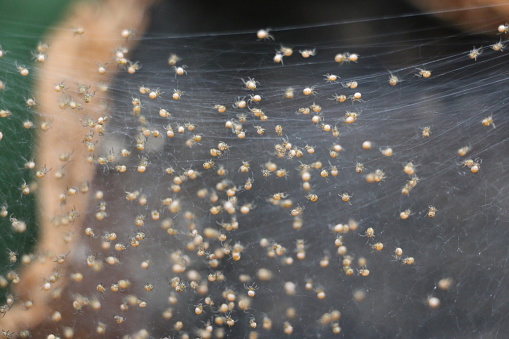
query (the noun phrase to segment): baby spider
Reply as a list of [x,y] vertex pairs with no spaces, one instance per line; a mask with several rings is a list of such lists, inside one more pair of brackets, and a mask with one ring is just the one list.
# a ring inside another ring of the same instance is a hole
[[468,159],[462,162],[463,166],[465,166],[471,168],[475,163],[473,159]]
[[255,90],[259,84],[260,83],[253,78],[248,77],[248,79],[247,80],[241,79],[247,89],[251,90]]
[[469,52],[468,57],[476,61],[478,56],[481,54],[482,54],[482,47],[478,48],[473,47],[473,49]]
[[16,62],[16,67],[18,71],[20,74],[20,75],[24,76],[28,76],[29,75],[29,71],[28,68],[23,65],[18,65]]
[[316,202],[318,199],[318,195],[316,194],[308,194],[306,197],[309,201],[314,202]]
[[370,272],[367,268],[363,267],[358,270],[358,274],[361,276],[366,277],[368,276]]
[[294,89],[291,87],[290,87],[285,90],[285,95],[284,95],[286,99],[292,99],[294,96]]
[[394,250],[394,254],[393,258],[397,260],[400,260],[403,253],[403,250],[399,247]]
[[170,54],[169,58],[168,59],[168,64],[171,66],[175,66],[180,59],[176,54]]
[[365,234],[360,236],[371,238],[374,238],[375,237],[375,233],[374,229],[370,227],[371,228],[366,229],[365,233],[363,233]]
[[355,112],[351,112],[347,111],[345,114],[345,123],[348,124],[354,123],[357,119],[358,115],[359,114]]
[[41,178],[45,176],[51,169],[47,169],[46,165],[44,165],[41,169],[36,172],[35,175],[37,178]]
[[336,82],[339,77],[336,75],[327,73],[327,74],[324,75],[325,79],[323,79],[327,82],[332,83]]
[[84,102],[86,103],[90,103],[92,99],[95,95],[95,91],[92,93],[84,93]]
[[247,173],[249,171],[250,167],[250,166],[249,162],[245,161],[242,161],[242,165],[240,166],[239,171],[243,173]]
[[173,92],[172,98],[175,100],[179,100],[183,94],[183,92],[177,89],[174,89],[174,94]]
[[339,195],[341,198],[343,202],[348,202],[351,204],[349,201],[351,201],[349,200],[353,197],[347,193],[344,193]]
[[256,290],[259,288],[254,284],[253,284],[249,286],[245,285],[244,286],[247,291],[248,296],[252,298],[256,295]]
[[29,107],[30,108],[38,105],[37,101],[33,98],[28,98],[27,100],[26,98],[26,103],[27,107]]
[[133,74],[141,68],[141,67],[138,62],[134,62],[128,61],[127,71],[129,74]]
[[162,93],[159,89],[155,89],[157,90],[153,90],[149,92],[149,98],[151,99],[155,99],[159,97]]
[[389,157],[393,155],[393,151],[392,148],[388,147],[384,148],[380,148],[380,152],[385,156]]
[[392,87],[393,86],[397,85],[400,81],[399,78],[391,73],[390,72],[389,83]]
[[306,151],[310,154],[313,154],[315,152],[315,148],[314,146],[306,145],[305,147]]
[[276,51],[276,53],[274,57],[273,58],[274,63],[279,63],[283,64],[283,60],[284,54],[282,52]]
[[282,136],[283,132],[283,127],[280,125],[276,125],[275,127],[275,131],[278,136]]
[[30,187],[28,186],[26,182],[24,182],[21,186],[21,191],[23,195],[27,195],[30,194],[31,190],[30,192]]
[[415,173],[414,163],[410,162],[405,165],[403,170],[406,174],[410,175],[414,175]]
[[411,210],[409,209],[406,210],[400,213],[400,218],[404,220],[408,219],[408,218],[411,214]]
[[362,173],[364,169],[364,165],[361,163],[356,163],[355,169],[356,173]]
[[303,108],[299,108],[299,110],[295,113],[300,114],[308,115],[310,112],[311,111],[310,108],[306,107],[301,107]]
[[414,264],[415,261],[413,257],[408,257],[403,259],[400,261],[404,264],[410,265]]
[[195,310],[195,314],[200,315],[203,313],[203,304],[199,303],[200,304],[196,305]]
[[492,125],[494,129],[495,128],[495,124],[493,122],[493,118],[494,117],[491,116],[487,117],[482,120],[482,124],[483,126],[487,126],[487,127],[491,125]]
[[418,77],[429,78],[431,76],[431,72],[432,71],[428,70],[417,68],[418,72],[419,71],[416,75]]
[[342,86],[345,88],[349,88],[354,89],[358,87],[358,82],[356,81],[349,81],[351,82],[343,83],[342,82]]
[[250,97],[249,102],[251,103],[256,102],[260,102],[262,99],[260,95],[256,94],[257,95],[250,95]]
[[46,57],[47,57],[45,53],[39,52],[34,52],[36,51],[32,52],[32,59],[37,62],[40,63],[44,63],[46,61]]
[[265,129],[261,126],[255,126],[257,134],[259,135],[263,135],[265,133]]
[[507,22],[506,24],[502,24],[498,26],[498,32],[501,33],[508,33],[509,31],[509,25]]
[[292,55],[293,53],[293,49],[289,47],[281,46],[280,49],[280,53],[281,51],[284,55],[284,56],[288,57]]
[[226,324],[230,327],[234,326],[236,321],[238,320],[234,320],[231,316],[229,312],[226,316]]
[[471,165],[470,169],[472,173],[477,173],[479,171],[480,167],[480,162],[474,162],[472,166]]
[[318,93],[315,90],[316,86],[311,86],[313,87],[307,87],[303,89],[303,94],[307,96],[308,95],[315,95]]
[[18,253],[8,249],[8,255],[10,264],[11,263],[16,263],[17,261],[17,257]]
[[427,215],[427,216],[431,218],[435,217],[437,210],[438,212],[437,208],[431,205],[427,208],[429,208]]
[[337,55],[336,53],[335,59],[334,57],[335,62],[340,63],[346,62],[348,58],[348,56],[347,54],[339,53]]
[[64,262],[66,258],[69,254],[70,252],[66,253],[68,254],[63,254],[56,256],[54,262],[55,262],[59,264],[65,263]]
[[349,96],[349,97],[347,98],[352,100],[352,102],[357,101],[363,102],[362,98],[361,100],[362,94],[359,92],[358,92],[354,93],[355,94]]
[[272,196],[273,199],[279,201],[279,200],[287,198],[289,196],[286,193],[282,192],[277,192],[279,193],[274,193]]
[[173,68],[175,72],[176,76],[180,76],[188,73],[187,72],[185,69],[188,67],[185,65],[181,66],[173,66]]
[[458,148],[457,154],[460,156],[464,156],[470,151],[470,147],[469,146],[465,146],[463,147],[459,149]]
[[319,105],[315,103],[312,104],[308,107],[311,108],[315,113],[319,113],[322,109],[323,108]]
[[299,51],[301,54],[303,58],[309,58],[311,56],[315,56],[316,54],[316,50],[314,49],[312,50],[305,50]]
[[355,53],[352,53],[348,55],[348,61],[351,62],[357,62],[359,57],[359,55]]
[[422,128],[422,136],[423,138],[427,138],[429,137],[431,133],[430,131],[430,127],[428,126]]
[[490,46],[494,51],[501,51],[502,53],[503,49],[507,46],[504,44],[503,44],[501,40],[500,41]]
[[[0,333],[0,338],[4,338],[9,339],[14,337],[15,332],[11,332],[8,330],[4,330],[2,329]],[[2,309],[1,314],[2,312],[5,316],[5,312],[6,314],[8,309],[4,312]],[[6,304],[5,306],[7,306]]]
[[262,29],[258,30],[257,35],[258,40],[266,40],[271,39],[269,40],[274,40],[274,38],[269,32],[272,30],[269,28],[265,28],[267,29]]
[[216,104],[218,105],[214,105],[214,109],[216,110],[220,113],[224,113],[226,111],[226,107],[223,105],[222,105]]
[[336,94],[332,97],[332,100],[335,100],[337,102],[345,102],[347,100],[347,96],[343,94],[340,95]]
[[0,217],[4,217],[3,218],[7,217],[8,213],[7,205],[4,205],[0,207]]
[[130,38],[135,36],[135,31],[132,29],[123,29],[121,32],[121,37],[125,39],[126,39],[126,41]]
[[150,88],[147,87],[143,85],[140,88],[139,86],[139,90],[140,94],[146,94],[150,92]]
[[246,98],[242,98],[238,97],[236,102],[233,105],[234,108],[245,108],[247,104],[246,100],[244,99]]
[[81,35],[83,35],[85,31],[84,28],[80,27],[76,27],[72,28],[72,29],[74,36]]
[[292,208],[291,215],[294,216],[298,216],[302,215],[304,208],[305,207],[298,206],[293,209]]
[[99,64],[98,62],[97,67],[98,65],[97,72],[102,75],[106,73],[106,65],[108,64]]

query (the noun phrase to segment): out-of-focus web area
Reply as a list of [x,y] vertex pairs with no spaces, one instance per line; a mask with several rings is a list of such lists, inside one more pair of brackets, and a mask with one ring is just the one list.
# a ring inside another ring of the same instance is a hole
[[[352,337],[497,337],[507,329],[508,299],[507,284],[508,168],[507,66],[506,40],[508,28],[499,32],[497,23],[488,23],[484,35],[414,24],[413,18],[403,17],[317,27],[269,29],[231,34],[172,36],[158,32],[155,23],[145,36],[128,36],[141,41],[135,50],[115,50],[106,68],[122,68],[108,89],[96,84],[61,83],[62,106],[54,109],[81,118],[84,127],[75,134],[89,150],[89,159],[97,174],[90,184],[88,211],[77,211],[83,224],[70,255],[68,282],[52,306],[63,318],[50,319],[31,334],[66,336],[66,328],[95,337],[207,338]],[[24,134],[43,133],[44,112],[35,113],[42,118],[13,135],[6,127],[27,123],[15,113],[32,96],[27,92],[24,101],[13,100],[7,84],[0,94],[2,120],[2,149],[26,142]],[[23,194],[22,182],[4,178],[16,196],[1,192],[6,207],[27,202],[34,193]],[[21,153],[15,161],[17,170],[32,173],[26,185],[45,179],[34,174],[43,164],[26,169],[33,156]],[[87,101],[109,96],[100,122],[87,118]],[[0,219],[5,243],[18,231],[9,212]],[[358,37],[343,33],[363,24],[373,26],[369,33]],[[21,72],[11,59],[1,58],[1,72]],[[4,289],[14,282],[7,269],[2,277]],[[83,86],[82,94],[70,97],[65,92]],[[100,135],[98,144],[85,140],[89,134]],[[59,168],[53,168],[45,175],[55,175]]]

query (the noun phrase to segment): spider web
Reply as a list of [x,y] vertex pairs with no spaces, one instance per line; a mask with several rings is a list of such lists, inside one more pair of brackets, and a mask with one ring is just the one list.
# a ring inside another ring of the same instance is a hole
[[[497,34],[497,22],[486,23],[485,35],[459,32],[428,17],[404,16],[271,29],[274,40],[257,40],[255,31],[215,34],[170,35],[155,22],[129,57],[143,67],[133,75],[122,71],[111,84],[106,131],[94,155],[96,159],[114,154],[114,161],[96,165],[96,174],[91,190],[89,211],[82,214],[83,224],[93,229],[96,237],[81,236],[71,255],[71,272],[81,272],[86,278],[82,283],[69,282],[57,307],[66,317],[57,325],[48,322],[35,330],[35,334],[61,333],[64,325],[80,333],[96,333],[97,324],[105,323],[109,337],[149,337],[164,337],[207,336],[206,324],[213,324],[213,337],[250,337],[255,330],[260,337],[283,337],[291,325],[295,337],[333,337],[333,326],[339,326],[344,337],[450,337],[464,335],[497,337],[504,329],[507,293],[503,282],[508,268],[504,247],[507,230],[507,184],[505,178],[507,137],[505,52],[495,51],[489,46],[506,40],[505,34]],[[76,312],[71,303],[80,296],[101,301],[100,311],[87,306]],[[402,170],[411,162],[419,179],[407,195],[401,192],[413,177]],[[179,77],[168,63],[169,55],[177,54],[187,73]],[[276,64],[272,59],[281,45],[293,47],[293,55]],[[358,53],[359,61],[335,63],[337,53]],[[120,279],[128,279],[131,286],[117,293],[108,289]],[[85,261],[91,255],[104,264],[101,270],[93,271]],[[115,232],[119,238],[106,250],[102,234]],[[155,100],[139,92],[142,85],[161,92]],[[229,290],[236,298],[224,313],[220,311]],[[131,238],[141,231],[146,235],[137,248],[130,245]],[[5,96],[1,98],[13,110],[25,104]],[[218,156],[210,155],[221,141],[229,146]],[[7,202],[30,203],[18,190],[19,199],[5,196]],[[468,58],[473,46],[482,46],[477,60]],[[133,114],[133,98],[141,100],[141,114]],[[465,162],[469,158],[481,168],[476,174]],[[268,118],[264,122],[252,112],[260,108]],[[256,90],[246,89],[245,81],[257,80]],[[311,175],[309,192],[304,188],[304,173]],[[315,55],[304,59],[298,51],[315,50]],[[439,288],[441,278],[453,281],[447,289]],[[341,319],[329,320],[332,310],[341,311]],[[97,215],[101,203],[106,203],[106,217]],[[118,257],[118,265],[104,263],[108,256]],[[432,296],[441,300],[438,308],[429,307]],[[267,172],[272,163],[287,173]],[[287,282],[295,283],[295,295],[284,288]],[[126,244],[127,251],[115,251],[114,243]],[[388,83],[392,74],[401,81],[393,87]],[[148,161],[144,174],[137,168],[142,160]],[[340,77],[337,81],[326,82],[326,73]],[[244,97],[246,108],[238,108],[233,104]],[[132,202],[125,198],[129,191],[139,194]],[[120,325],[113,321],[114,314],[126,318]],[[466,157],[457,155],[461,147],[469,147]],[[246,297],[249,285],[255,290],[255,298]],[[428,216],[429,206],[436,206],[436,217]],[[105,295],[96,291],[99,283],[107,287]],[[367,228],[374,228],[375,237],[364,236]],[[370,173],[378,173],[379,180],[368,182]],[[348,98],[342,103],[333,98],[343,93]],[[18,162],[23,165],[28,158],[23,150]],[[14,188],[22,185],[13,179],[5,178]],[[401,258],[393,255],[397,247],[404,249]],[[152,292],[144,292],[147,282],[156,287]],[[160,109],[167,109],[171,117],[160,117]],[[271,319],[272,328],[263,328],[264,319]],[[484,127],[482,120],[491,117],[494,123]],[[366,140],[373,142],[370,150],[361,147]],[[274,200],[275,193],[285,193],[282,201]],[[381,252],[371,248],[377,243],[384,243]],[[143,218],[143,227],[135,226],[135,218]],[[147,270],[139,267],[146,259],[151,263]],[[293,88],[293,98],[284,97],[288,88]],[[129,157],[121,157],[122,148],[132,152]],[[391,147],[393,155],[385,156],[381,151]],[[430,70],[430,78],[422,77],[421,70]],[[423,137],[423,128],[430,127],[430,136]],[[9,121],[19,124],[23,119],[13,116]],[[204,306],[202,315],[194,312],[198,305]],[[259,103],[249,98],[256,94],[262,96]],[[175,90],[182,94],[178,101],[172,98]],[[235,249],[240,249],[240,260],[234,260]],[[310,108],[310,114],[299,113],[300,108]],[[98,190],[104,193],[101,199],[93,198]],[[225,105],[226,112],[218,112],[217,105]],[[257,329],[250,328],[250,320],[257,321]],[[22,136],[11,145],[27,142]],[[208,170],[203,167],[208,160],[214,163]],[[129,305],[129,309],[121,312],[119,304]],[[311,88],[314,93],[306,96],[303,89]],[[349,97],[361,92],[361,101]],[[412,265],[405,263],[409,256],[416,260]],[[407,220],[399,214],[410,209]],[[277,155],[276,144],[286,149]],[[125,173],[118,172],[118,166],[127,166]],[[348,202],[340,198],[345,193],[351,196]],[[83,127],[80,140],[90,131]],[[139,301],[146,301],[147,307],[139,308]],[[346,248],[336,246],[338,237]],[[172,317],[162,315],[171,308]],[[354,112],[355,122],[347,123]],[[170,283],[177,277],[181,285]],[[259,135],[256,125],[265,130]],[[248,164],[247,174],[240,169]],[[209,296],[215,305],[206,304]],[[230,317],[234,326],[225,324]]]

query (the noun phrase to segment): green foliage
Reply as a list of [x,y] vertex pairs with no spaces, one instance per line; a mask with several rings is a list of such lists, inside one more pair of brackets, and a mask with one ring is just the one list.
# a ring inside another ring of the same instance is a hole
[[[31,88],[36,75],[31,66],[33,62],[32,53],[45,34],[47,29],[65,13],[69,0],[53,0],[49,1],[27,0],[20,1],[0,1],[0,21],[2,25],[0,32],[0,45],[5,52],[0,61],[0,79],[5,85],[5,90],[0,91],[0,110],[9,110],[12,114],[5,118],[0,118],[0,130],[3,134],[3,138],[0,142],[0,205],[8,206],[8,216],[0,219],[0,274],[4,274],[13,268],[13,264],[9,263],[8,256],[9,249],[18,253],[18,265],[21,255],[31,250],[36,240],[36,221],[35,198],[33,194],[23,195],[20,188],[25,181],[28,185],[33,178],[32,171],[24,167],[25,163],[33,158],[36,147],[34,143],[35,129],[27,129],[23,128],[23,122],[29,120],[35,123],[37,118],[34,110],[27,107],[26,99],[32,97]],[[10,216],[25,221],[28,227],[25,233],[13,233],[11,225]],[[30,69],[30,74],[25,77],[21,76],[17,67],[23,65]]]

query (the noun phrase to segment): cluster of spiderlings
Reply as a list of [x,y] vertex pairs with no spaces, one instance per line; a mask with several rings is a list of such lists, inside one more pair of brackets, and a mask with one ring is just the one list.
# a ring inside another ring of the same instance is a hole
[[[163,62],[144,65],[143,40],[139,52],[141,61],[131,61],[129,48],[121,46],[94,71],[102,75],[111,67],[118,67],[124,72],[109,86],[122,94],[112,94],[109,105],[97,119],[91,118],[86,106],[110,90],[105,84],[49,83],[62,98],[58,110],[82,120],[82,129],[76,132],[88,154],[86,160],[97,172],[94,183],[77,182],[53,198],[68,208],[67,214],[54,216],[54,228],[65,227],[80,218],[84,225],[77,234],[67,233],[64,242],[78,241],[70,253],[23,255],[21,263],[51,259],[55,264],[52,276],[42,277],[40,287],[54,298],[47,336],[72,338],[84,328],[99,336],[129,335],[134,338],[154,336],[217,338],[321,333],[325,336],[338,335],[349,325],[340,318],[346,312],[352,319],[351,302],[366,303],[386,270],[403,277],[415,275],[420,262],[426,260],[424,230],[450,227],[451,218],[440,216],[452,188],[463,193],[487,182],[480,168],[482,151],[503,136],[497,135],[494,122],[501,112],[495,100],[488,106],[464,112],[461,123],[444,117],[451,113],[424,106],[445,98],[461,101],[465,95],[484,88],[467,82],[461,91],[448,86],[463,84],[463,76],[478,65],[462,61],[479,62],[504,50],[505,43],[501,40],[490,47],[480,47],[466,52],[382,72],[373,44],[348,53],[331,45],[295,48],[279,45],[272,31],[265,28],[249,39],[239,40],[239,50],[228,51],[224,65],[213,67],[205,54],[194,58],[188,49],[169,44]],[[75,150],[59,154],[59,169],[26,160],[23,167],[33,172],[33,181],[19,183],[20,197],[33,195],[39,181],[50,175],[62,178]],[[12,232],[25,232],[26,224],[8,213],[9,200],[1,206],[0,216],[9,222]],[[52,134],[51,121],[20,121],[25,129]],[[90,195],[90,211],[76,210],[71,201],[76,194]],[[422,305],[434,309],[442,306],[439,296],[421,294]],[[13,270],[0,278],[0,287],[19,283],[21,276]],[[0,310],[6,314],[15,302],[31,308],[31,299],[15,300],[11,295]],[[41,43],[34,52],[35,63],[44,63],[49,46]],[[442,292],[453,288],[453,278],[448,277],[435,282]],[[16,119],[14,108],[1,106],[0,119]],[[211,55],[220,51],[214,39],[201,42]],[[239,64],[231,63],[243,49],[254,51]],[[29,68],[15,63],[10,67],[24,77],[29,75]],[[482,165],[497,170],[493,155],[489,153]],[[451,183],[439,184],[438,173],[454,175]],[[68,272],[60,273],[58,269],[67,260],[73,260]],[[20,258],[9,249],[5,254],[14,265]],[[78,39],[87,32],[76,27],[70,33]],[[1,130],[0,142],[16,137]],[[64,276],[70,282],[64,287],[53,287]],[[126,39],[134,37],[128,28],[120,33]],[[38,101],[28,97],[26,105],[34,108]],[[447,103],[449,111],[466,105]],[[459,68],[457,78],[447,67]],[[80,312],[80,320],[65,315]],[[17,335],[27,337],[28,330]]]

